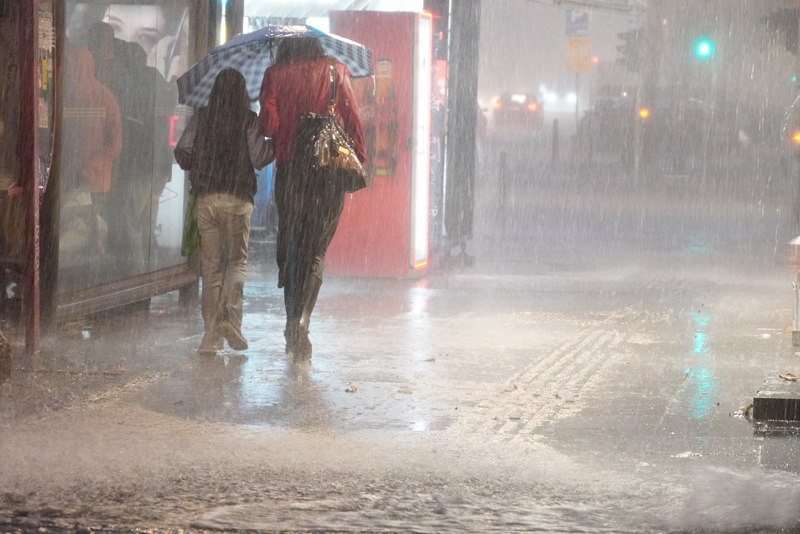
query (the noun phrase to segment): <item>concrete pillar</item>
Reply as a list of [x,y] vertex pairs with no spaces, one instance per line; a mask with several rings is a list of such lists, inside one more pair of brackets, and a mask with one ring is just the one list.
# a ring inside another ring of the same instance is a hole
[[479,47],[481,0],[450,0],[450,59],[448,81],[448,135],[447,142],[445,200],[445,218],[446,242],[450,247],[462,244],[473,237],[474,187],[476,164],[476,133],[478,104]]
[[[54,138],[51,170],[46,189],[42,199],[40,216],[41,230],[41,318],[45,328],[54,327],[57,308],[57,296],[59,261],[60,213],[61,139],[59,132],[54,132]],[[66,28],[64,22],[66,18],[66,0],[56,0],[53,5],[56,37],[54,53],[54,79],[55,103],[63,102],[63,75],[66,44]],[[62,124],[63,106],[57,104],[54,109],[54,124]]]
[[244,4],[244,0],[227,0],[225,16],[226,17],[227,33],[228,38],[243,33]]
[[31,1],[19,2],[19,42],[20,94],[19,103],[21,182],[26,207],[25,218],[25,240],[26,246],[24,280],[24,294],[25,346],[27,353],[37,353],[41,346],[40,321],[40,304],[39,189],[38,110],[39,83],[37,64],[37,44],[38,10],[37,3]]
[[449,45],[449,0],[425,0],[424,9],[433,15],[433,95],[431,115],[431,147],[430,170],[430,201],[429,246],[432,257],[438,257],[443,251],[443,223],[445,152],[445,147],[447,120],[446,86],[444,96],[436,81],[442,76],[447,76],[447,64]]

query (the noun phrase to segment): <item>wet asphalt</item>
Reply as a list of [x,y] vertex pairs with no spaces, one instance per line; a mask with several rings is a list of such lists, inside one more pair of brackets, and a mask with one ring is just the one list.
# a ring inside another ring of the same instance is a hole
[[270,258],[254,257],[246,287],[244,331],[251,347],[245,352],[222,351],[215,357],[196,355],[202,332],[199,308],[181,306],[175,293],[153,299],[149,308],[88,318],[49,335],[41,355],[26,358],[19,349],[20,333],[6,325],[16,346],[13,375],[0,386],[0,532],[41,531],[492,532],[773,532],[797,530],[800,513],[798,441],[793,435],[763,436],[741,412],[767,378],[786,371],[800,375],[800,358],[791,345],[792,280],[800,265],[798,251],[787,243],[796,233],[792,179],[768,168],[718,175],[631,180],[613,170],[551,172],[511,151],[504,175],[499,177],[492,152],[484,156],[482,178],[476,185],[475,235],[466,248],[475,265],[441,264],[410,279],[326,278],[312,324],[313,357],[310,366],[292,366],[283,351],[283,303]]

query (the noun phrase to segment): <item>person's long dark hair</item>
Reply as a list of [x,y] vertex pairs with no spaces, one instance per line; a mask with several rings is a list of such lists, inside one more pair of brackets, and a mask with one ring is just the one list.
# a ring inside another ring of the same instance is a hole
[[277,64],[286,64],[303,61],[315,61],[326,56],[319,39],[314,37],[298,37],[283,39],[278,46],[274,62]]
[[234,144],[245,142],[244,131],[245,124],[250,108],[250,101],[244,76],[238,70],[227,68],[221,71],[216,79],[210,95],[208,106],[200,110],[195,150],[203,154],[203,158],[210,166],[206,171],[213,176],[229,173],[236,164],[235,155],[239,153]]

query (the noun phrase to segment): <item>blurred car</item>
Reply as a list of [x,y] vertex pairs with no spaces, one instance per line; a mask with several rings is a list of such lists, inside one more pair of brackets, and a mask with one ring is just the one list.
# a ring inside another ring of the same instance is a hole
[[493,124],[495,128],[510,126],[520,126],[537,130],[542,128],[544,121],[542,107],[536,95],[532,94],[510,93],[505,93],[493,105]]

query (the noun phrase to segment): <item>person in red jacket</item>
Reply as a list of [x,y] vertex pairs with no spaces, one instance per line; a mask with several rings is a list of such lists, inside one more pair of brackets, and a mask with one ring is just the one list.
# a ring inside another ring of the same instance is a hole
[[330,79],[329,75],[330,61],[335,65],[336,109],[362,163],[366,161],[362,129],[358,115],[358,106],[350,82],[349,69],[340,62],[326,57],[318,38],[290,38],[282,41],[278,48],[274,64],[265,71],[259,98],[261,109],[259,120],[263,134],[273,139],[276,149],[275,199],[279,218],[278,240],[276,257],[279,268],[278,287],[283,287],[287,319],[285,334],[287,351],[297,362],[311,358],[311,344],[308,337],[309,321],[322,283],[324,256],[334,234],[343,208],[344,192],[320,182],[299,158],[295,143],[301,115],[310,112],[323,115],[328,113]]
[[94,73],[95,68],[92,55],[88,50],[70,45],[67,49],[68,68],[65,75],[63,131],[62,140],[62,185],[67,189],[86,184],[91,193],[107,193],[111,187],[112,165],[121,151],[123,143],[120,111],[114,95],[104,86],[96,80]]

